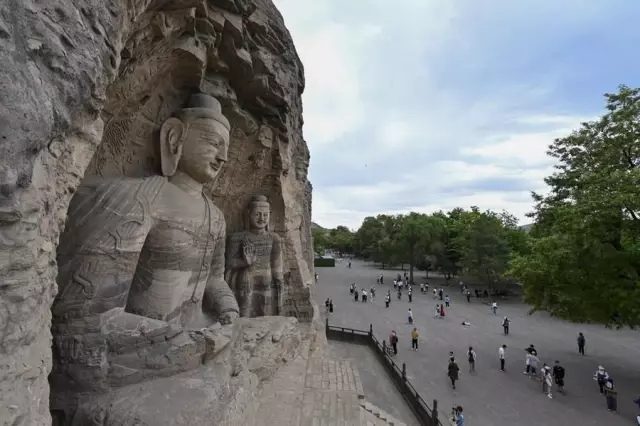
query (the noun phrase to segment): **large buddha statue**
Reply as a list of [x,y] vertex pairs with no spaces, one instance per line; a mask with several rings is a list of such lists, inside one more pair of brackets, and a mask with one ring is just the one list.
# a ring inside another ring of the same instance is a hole
[[55,363],[51,385],[76,391],[102,390],[139,381],[154,376],[171,374],[193,368],[203,361],[208,346],[192,331],[232,322],[239,314],[238,303],[224,278],[225,256],[225,221],[222,213],[203,192],[203,185],[214,180],[226,162],[230,135],[229,123],[222,113],[219,101],[205,94],[191,95],[188,106],[164,122],[160,130],[161,175],[144,178],[86,179],[73,198],[68,211],[68,220],[59,245],[59,292],[52,307]]
[[244,317],[252,317],[276,315],[281,314],[282,308],[283,273],[282,245],[280,235],[269,231],[270,211],[270,205],[265,196],[257,195],[252,198],[247,209],[245,219],[245,231],[235,233],[230,235],[227,245],[226,270],[225,275],[238,300],[240,309],[240,315]]

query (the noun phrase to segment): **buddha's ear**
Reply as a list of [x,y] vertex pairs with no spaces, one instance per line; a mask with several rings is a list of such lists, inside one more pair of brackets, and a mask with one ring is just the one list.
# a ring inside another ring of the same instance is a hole
[[182,148],[186,135],[186,127],[180,119],[173,117],[166,120],[163,124],[160,131],[160,142],[161,164],[162,172],[163,176],[171,177],[175,174],[182,152]]

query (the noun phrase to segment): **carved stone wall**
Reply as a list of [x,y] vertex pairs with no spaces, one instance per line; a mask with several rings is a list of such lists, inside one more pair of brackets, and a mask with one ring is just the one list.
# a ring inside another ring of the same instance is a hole
[[69,0],[7,0],[0,5],[0,239],[0,424],[27,425],[49,425],[47,376],[51,368],[50,305],[56,293],[56,247],[70,198],[84,175],[144,175],[157,166],[156,134],[160,123],[196,89],[218,97],[232,126],[230,158],[221,177],[208,191],[225,214],[230,232],[241,229],[241,212],[252,193],[268,195],[273,211],[273,229],[282,235],[285,246],[285,284],[291,298],[289,313],[302,319],[313,316],[310,237],[311,189],[307,176],[309,153],[302,136],[301,94],[304,87],[303,69],[280,14],[269,0],[87,0],[80,3]]

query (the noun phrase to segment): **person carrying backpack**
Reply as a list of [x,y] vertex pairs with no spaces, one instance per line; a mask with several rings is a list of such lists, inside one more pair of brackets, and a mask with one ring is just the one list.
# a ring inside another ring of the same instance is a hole
[[468,350],[468,354],[469,370],[470,373],[475,373],[476,354],[472,347],[470,346]]

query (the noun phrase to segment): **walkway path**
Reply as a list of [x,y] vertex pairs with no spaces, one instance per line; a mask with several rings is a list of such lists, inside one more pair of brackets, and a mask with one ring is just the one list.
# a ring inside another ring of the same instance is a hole
[[[469,305],[454,287],[448,288],[453,303],[444,320],[433,319],[432,314],[436,303],[431,296],[414,291],[413,303],[409,304],[406,295],[399,301],[393,296],[390,309],[384,308],[383,295],[391,286],[392,273],[379,270],[366,263],[354,261],[350,270],[345,263],[338,263],[336,268],[318,268],[317,302],[323,307],[326,297],[333,297],[335,311],[329,323],[366,330],[371,322],[377,336],[384,339],[393,328],[397,331],[400,339],[398,363],[406,362],[409,378],[425,400],[439,399],[441,414],[454,404],[464,406],[468,425],[564,426],[568,424],[617,426],[633,424],[637,410],[632,400],[640,396],[640,333],[629,330],[611,330],[595,325],[577,325],[555,319],[543,314],[527,315],[527,307],[514,303],[502,306],[497,316],[493,316],[486,305],[473,301]],[[566,369],[567,395],[558,395],[551,401],[542,394],[540,383],[527,379],[522,373],[524,365],[524,348],[532,343],[536,345],[541,360],[550,364],[558,358]],[[604,365],[616,382],[619,391],[618,414],[608,412],[592,376],[598,365]],[[377,287],[377,299],[372,303],[356,303],[349,296],[348,285],[353,282],[368,289],[380,272],[385,272],[385,284]],[[463,373],[456,391],[452,390],[446,376],[447,357],[450,350],[454,351]],[[410,350],[410,327],[406,322],[408,307],[413,309],[416,325],[421,332],[420,349],[417,353]],[[467,375],[466,350],[471,345],[478,354],[477,375]],[[584,332],[587,339],[587,356],[582,357],[577,352],[575,341],[578,331]],[[507,371],[501,374],[497,357],[498,346],[507,344]],[[503,336],[501,326],[502,315],[512,319],[510,336]],[[466,318],[472,325],[466,328],[460,324]],[[361,371],[368,366],[358,365]]]

